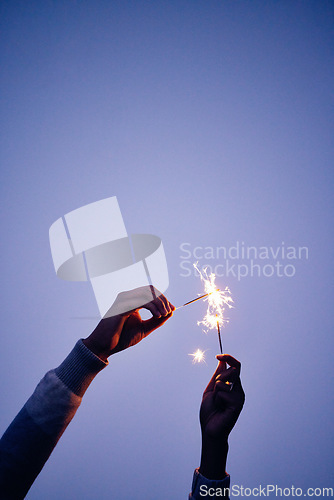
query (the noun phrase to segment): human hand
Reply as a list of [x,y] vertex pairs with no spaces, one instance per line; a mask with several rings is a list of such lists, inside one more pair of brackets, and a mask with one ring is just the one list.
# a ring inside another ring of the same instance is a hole
[[[153,331],[164,324],[172,315],[175,308],[167,299],[164,295],[157,293],[153,293],[157,297],[152,300],[152,287],[141,287],[134,290],[120,293],[117,298],[114,305],[114,311],[131,308],[133,304],[145,304],[140,307],[102,319],[90,336],[86,338],[83,342],[92,352],[105,361],[111,355],[134,345],[139,342]],[[152,313],[152,317],[147,320],[142,320],[138,310],[143,307]]]
[[[245,396],[240,379],[240,375],[241,363],[228,354],[223,355],[218,355],[219,364],[207,387],[204,392],[200,412],[200,421],[202,433],[202,451],[200,473],[208,479],[222,479],[225,475],[225,470],[228,447],[228,436],[235,424],[242,409],[245,400]],[[227,362],[230,366],[229,368],[225,367]]]

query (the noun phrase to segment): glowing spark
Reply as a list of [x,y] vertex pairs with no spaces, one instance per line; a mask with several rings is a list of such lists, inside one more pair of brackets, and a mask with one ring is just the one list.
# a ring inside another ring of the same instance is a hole
[[198,363],[205,362],[205,351],[201,351],[200,349],[196,349],[198,350],[191,354],[188,354],[193,357],[193,363]]
[[209,295],[205,299],[208,303],[207,311],[202,321],[197,322],[198,325],[203,325],[204,329],[216,329],[217,327],[219,342],[221,351],[222,353],[222,348],[220,334],[220,325],[224,326],[225,323],[228,323],[228,319],[224,317],[225,307],[232,308],[233,300],[229,288],[227,287],[223,290],[218,289],[215,283],[215,274],[211,273],[208,277],[206,267],[201,272],[197,266],[198,262],[193,265],[198,272],[201,279],[204,283],[205,292]]

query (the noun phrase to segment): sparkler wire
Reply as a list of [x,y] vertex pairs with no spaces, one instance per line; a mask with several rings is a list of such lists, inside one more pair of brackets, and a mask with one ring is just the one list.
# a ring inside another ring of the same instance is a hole
[[[215,292],[209,292],[194,299],[189,301],[182,305],[176,308],[175,310],[177,310],[181,308],[197,301],[203,299],[208,296]],[[218,288],[216,291],[220,291]]]
[[218,337],[219,343],[221,354],[223,354],[223,350],[222,346],[221,335],[220,330],[219,321],[217,318],[217,325]]

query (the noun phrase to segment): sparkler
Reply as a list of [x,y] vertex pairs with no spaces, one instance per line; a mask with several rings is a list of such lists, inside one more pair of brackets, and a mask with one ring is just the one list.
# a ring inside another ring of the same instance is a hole
[[208,304],[207,311],[202,321],[197,322],[198,325],[202,325],[208,329],[213,329],[217,328],[219,344],[221,353],[223,353],[222,343],[221,338],[220,325],[225,326],[223,325],[229,321],[224,317],[225,306],[232,308],[233,300],[229,288],[227,287],[223,290],[218,289],[215,284],[215,274],[211,273],[208,277],[206,267],[201,272],[196,264],[193,265],[198,272],[202,282],[203,280]]
[[[199,349],[193,353],[189,354],[189,355],[193,357],[193,363],[198,363],[205,362],[205,351],[203,351]],[[195,302],[199,300],[204,299],[214,292],[218,292],[221,290],[217,289],[216,290],[206,293],[196,298],[191,300],[180,306],[175,309],[176,310],[180,309]],[[222,346],[220,337],[220,333],[219,324],[217,320],[218,333],[221,351],[222,353]]]
[[223,354],[222,342],[221,339],[220,328],[218,318],[217,320],[217,325],[218,337],[220,348],[221,354]]
[[[176,308],[175,310],[177,310],[188,305],[193,303],[197,301],[205,298],[213,292],[209,292],[194,299],[189,301],[182,305]],[[216,290],[219,291],[219,289]]]

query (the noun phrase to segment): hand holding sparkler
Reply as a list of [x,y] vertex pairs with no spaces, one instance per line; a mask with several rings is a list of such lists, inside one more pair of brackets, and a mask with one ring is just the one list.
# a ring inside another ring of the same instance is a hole
[[142,320],[138,308],[129,311],[125,313],[115,315],[102,319],[90,336],[83,341],[88,348],[101,359],[106,361],[109,356],[134,345],[139,342],[153,331],[164,324],[172,315],[175,308],[167,299],[164,295],[157,291],[157,295],[155,299],[145,303],[145,298],[147,295],[147,287],[141,287],[134,290],[120,293],[116,300],[114,305],[121,304],[121,307],[125,304],[137,303],[139,296],[143,299],[138,302],[146,305],[141,306],[152,313],[152,317],[147,320]]
[[[240,373],[241,363],[228,354],[223,355],[218,355],[219,364],[207,387],[204,392],[200,412],[200,419],[202,434],[202,453],[201,458],[200,473],[208,479],[222,479],[226,475],[225,470],[228,447],[228,436],[235,424],[243,407],[245,397],[240,378]],[[227,363],[231,366],[228,369],[225,363]]]

